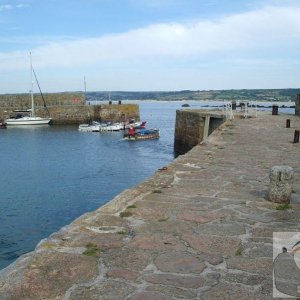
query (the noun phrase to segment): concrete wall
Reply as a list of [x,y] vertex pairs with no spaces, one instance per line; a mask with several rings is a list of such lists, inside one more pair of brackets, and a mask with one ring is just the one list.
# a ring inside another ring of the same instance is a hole
[[201,110],[177,110],[176,113],[175,136],[174,139],[174,149],[175,155],[180,155],[185,153],[201,142],[225,121],[225,117],[221,114],[215,114]]
[[[50,116],[53,120],[53,124],[74,124],[87,123],[93,120],[110,121],[125,121],[131,118],[140,119],[139,110],[139,106],[135,104],[118,104],[118,102],[110,104],[106,103],[99,105],[85,105],[85,97],[83,93],[55,93],[53,94],[47,94],[43,95],[47,108],[44,107],[44,103],[42,97],[39,95],[35,95],[34,99],[36,108],[36,115],[43,117],[44,116]],[[10,117],[14,117],[18,112],[14,110],[25,110],[31,108],[31,100],[29,94],[18,94],[16,95],[0,95],[0,122]],[[21,114],[26,115],[26,112]]]

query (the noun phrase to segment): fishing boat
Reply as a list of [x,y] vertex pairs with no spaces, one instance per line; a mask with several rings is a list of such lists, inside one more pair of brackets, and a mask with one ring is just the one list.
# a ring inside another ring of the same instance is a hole
[[159,129],[143,129],[138,131],[133,135],[128,134],[130,133],[125,133],[123,139],[126,140],[132,141],[143,140],[149,140],[158,139],[160,135],[159,133]]
[[33,67],[32,62],[31,51],[30,54],[30,61],[31,81],[31,88],[30,92],[31,100],[31,108],[29,111],[30,115],[28,116],[23,116],[19,114],[14,118],[10,118],[5,120],[6,125],[40,125],[49,124],[52,119],[53,118],[47,117],[40,117],[36,116],[35,111],[35,107],[33,91],[33,77],[34,75],[36,80],[36,78]]

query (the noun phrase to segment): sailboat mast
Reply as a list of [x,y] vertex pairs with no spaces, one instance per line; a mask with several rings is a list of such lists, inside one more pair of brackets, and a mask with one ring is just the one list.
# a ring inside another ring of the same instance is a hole
[[33,94],[33,71],[32,60],[31,51],[30,54],[30,71],[31,87],[30,93],[31,95],[31,116],[34,117],[35,115],[34,99]]

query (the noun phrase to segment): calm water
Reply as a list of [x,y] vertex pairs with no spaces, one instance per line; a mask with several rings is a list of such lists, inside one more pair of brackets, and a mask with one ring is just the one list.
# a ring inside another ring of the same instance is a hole
[[[77,126],[48,126],[25,128],[16,128],[10,127],[6,130],[0,130],[1,149],[0,168],[2,174],[0,184],[0,218],[1,222],[0,231],[0,269],[5,267],[21,255],[33,250],[39,241],[86,212],[95,210],[125,189],[136,185],[150,176],[159,168],[167,164],[174,158],[173,151],[173,144],[176,110],[181,108],[182,102],[141,102],[140,107],[141,119],[147,121],[149,127],[160,127],[161,136],[159,140],[133,142],[121,141],[122,133],[90,133],[78,132]],[[208,103],[190,102],[192,108],[197,108]]]
[[140,105],[141,118],[147,121],[149,127],[160,127],[161,135],[160,140],[134,142],[122,141],[122,133],[92,133],[78,132],[78,126],[47,126],[26,128],[10,127],[5,130],[0,130],[1,150],[0,167],[1,171],[0,192],[0,269],[5,267],[21,255],[34,249],[39,241],[86,212],[95,210],[125,189],[136,185],[150,176],[159,168],[169,163],[173,158],[173,149],[174,127],[176,109],[181,107],[181,103],[159,103],[149,102]]

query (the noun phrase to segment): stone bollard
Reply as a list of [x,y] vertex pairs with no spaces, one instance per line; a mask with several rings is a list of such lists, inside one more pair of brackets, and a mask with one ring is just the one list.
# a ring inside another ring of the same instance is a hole
[[278,115],[278,105],[273,105],[272,108],[272,115]]
[[237,105],[236,101],[232,101],[232,110],[236,110]]
[[294,143],[299,143],[299,130],[295,130],[294,135]]
[[292,191],[293,177],[293,170],[291,167],[287,166],[273,166],[270,171],[270,185],[268,194],[268,198],[271,202],[282,203],[290,203],[290,199]]

